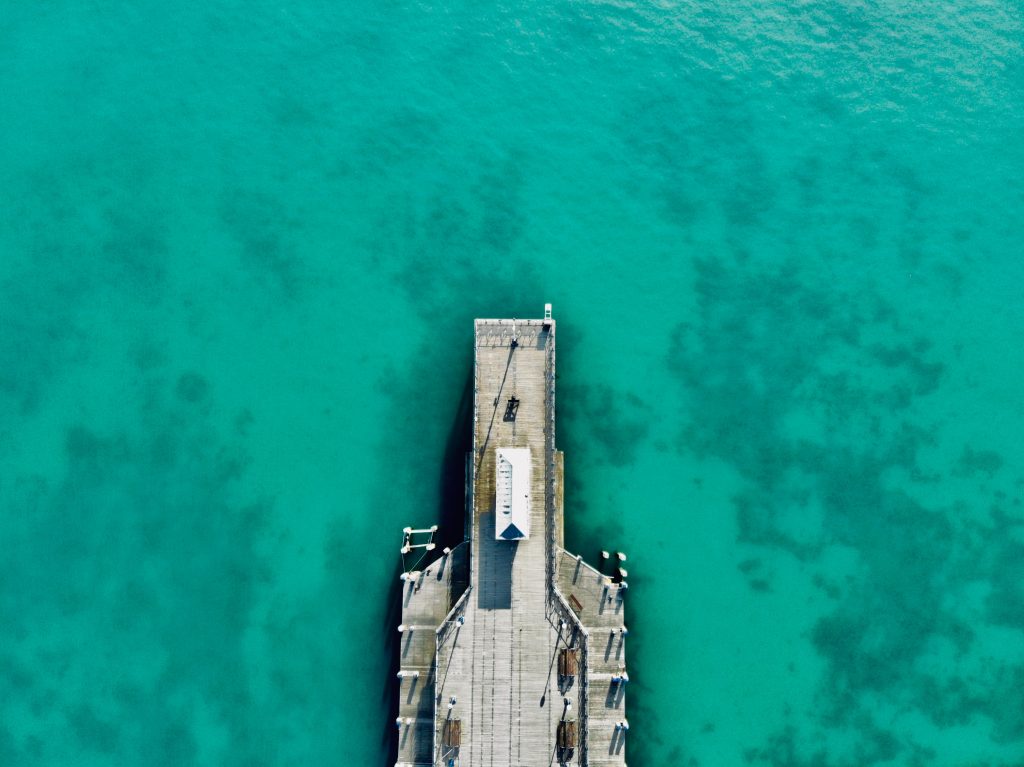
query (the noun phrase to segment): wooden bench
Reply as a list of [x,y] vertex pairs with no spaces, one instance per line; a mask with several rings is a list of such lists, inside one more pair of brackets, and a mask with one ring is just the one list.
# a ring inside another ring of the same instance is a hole
[[443,745],[447,748],[459,748],[461,744],[461,719],[449,719],[445,721],[443,729]]
[[574,677],[577,675],[579,662],[578,649],[563,648],[559,653],[558,664],[558,672],[560,677]]
[[575,749],[577,742],[577,732],[576,721],[573,720],[569,721],[561,721],[558,726],[557,733],[557,744],[559,749]]

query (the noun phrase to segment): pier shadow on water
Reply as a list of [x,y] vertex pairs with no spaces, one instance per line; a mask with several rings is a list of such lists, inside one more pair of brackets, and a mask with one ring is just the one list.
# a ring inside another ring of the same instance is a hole
[[382,634],[385,656],[388,660],[386,677],[383,684],[381,705],[384,710],[382,739],[383,767],[393,767],[397,760],[398,748],[394,718],[397,714],[399,704],[400,686],[397,676],[400,664],[399,652],[401,635],[396,631],[401,619],[401,603],[403,583],[399,578],[401,571],[401,561],[397,557],[390,571],[391,577],[387,591]]
[[[441,465],[437,508],[434,517],[438,526],[436,538],[437,548],[417,568],[422,570],[439,557],[444,547],[454,548],[465,540],[466,492],[466,456],[471,451],[473,394],[471,369],[466,375],[458,406],[445,443],[445,448]],[[403,565],[396,550],[394,565],[390,572],[382,630],[385,655],[388,659],[387,675],[383,683],[381,705],[383,709],[382,754],[381,767],[393,767],[398,757],[398,742],[394,720],[398,710],[401,688],[397,675],[400,667],[401,637],[397,630],[402,618],[403,583],[399,578]],[[453,564],[458,561],[460,573],[453,573],[455,599],[469,586],[468,557],[453,558]]]
[[446,440],[440,476],[437,521],[439,526],[437,542],[439,548],[448,547],[453,548],[466,539],[465,529],[466,513],[466,456],[472,449],[473,389],[472,368],[467,372],[458,407]]
[[[472,449],[473,397],[473,378],[471,367],[467,372],[456,412],[446,440],[440,474],[437,517],[438,530],[436,536],[437,552],[446,547],[453,549],[469,539],[466,531],[467,511],[467,461]],[[452,558],[452,601],[457,600],[469,585],[469,557],[464,554]]]

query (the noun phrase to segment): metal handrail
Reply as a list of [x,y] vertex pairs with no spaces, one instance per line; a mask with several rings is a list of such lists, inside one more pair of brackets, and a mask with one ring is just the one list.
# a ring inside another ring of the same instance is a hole
[[589,730],[588,726],[589,666],[589,645],[590,635],[557,586],[553,584],[552,591],[555,598],[554,603],[556,610],[568,619],[576,628],[581,638],[581,661],[578,674],[579,682],[579,690],[578,709],[580,713],[579,746],[580,766],[585,767],[589,764],[588,741]]
[[470,584],[453,606],[439,627],[434,631],[439,637],[439,641],[443,642],[447,637],[440,637],[441,633],[454,622],[458,612],[461,612],[470,593],[473,589],[473,584]]

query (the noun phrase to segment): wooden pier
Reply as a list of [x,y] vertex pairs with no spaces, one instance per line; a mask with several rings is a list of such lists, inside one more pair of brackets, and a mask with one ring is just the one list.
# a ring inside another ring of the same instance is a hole
[[[555,323],[548,307],[540,320],[476,320],[475,334],[473,451],[467,458],[467,513],[465,541],[416,571],[403,574],[399,709],[397,719],[398,767],[540,767],[558,764],[598,767],[624,766],[629,724],[624,711],[627,686],[625,603],[626,585],[563,550],[563,459],[555,444]],[[520,481],[516,498],[495,499],[512,486],[506,464],[500,482],[496,474],[497,450],[529,450],[529,490]]]

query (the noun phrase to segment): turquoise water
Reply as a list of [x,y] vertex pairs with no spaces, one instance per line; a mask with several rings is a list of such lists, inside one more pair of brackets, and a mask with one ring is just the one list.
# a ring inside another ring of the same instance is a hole
[[549,300],[559,321],[559,442],[566,452],[568,545],[587,556],[620,547],[631,560],[630,765],[683,766],[1024,765],[1024,343],[1024,180],[1024,25],[1018,3],[576,3],[211,2],[194,7],[143,1],[2,5],[0,68],[0,765],[387,765],[392,728],[388,684],[401,528],[458,513],[473,316],[536,316]]

